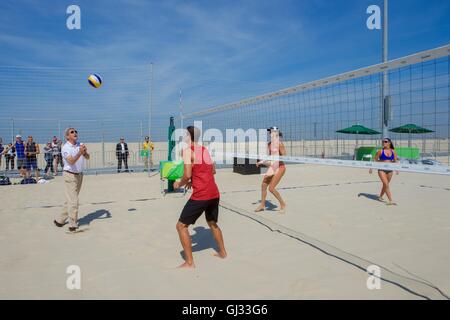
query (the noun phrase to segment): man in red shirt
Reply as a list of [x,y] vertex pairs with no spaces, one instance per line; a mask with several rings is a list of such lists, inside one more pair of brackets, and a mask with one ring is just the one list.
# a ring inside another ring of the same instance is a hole
[[227,255],[224,245],[223,236],[221,230],[217,225],[220,194],[214,178],[215,170],[215,166],[206,148],[198,144],[200,134],[200,130],[190,125],[187,129],[187,140],[189,147],[183,150],[184,170],[184,175],[182,179],[174,183],[174,188],[179,188],[185,185],[192,187],[193,191],[192,195],[186,204],[181,214],[178,222],[176,226],[185,255],[185,263],[179,266],[181,268],[194,268],[195,266],[193,259],[191,239],[188,229],[189,225],[194,224],[199,217],[205,212],[206,220],[211,230],[219,249],[216,256],[224,259]]

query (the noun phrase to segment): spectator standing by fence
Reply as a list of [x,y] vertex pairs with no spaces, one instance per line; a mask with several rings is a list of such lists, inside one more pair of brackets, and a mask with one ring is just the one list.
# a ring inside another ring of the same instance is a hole
[[149,136],[146,136],[143,145],[143,152],[142,154],[144,162],[144,171],[148,171],[153,165],[153,155],[154,145],[152,141],[150,140]]
[[53,163],[52,168],[53,166],[53,172],[55,176],[58,174],[58,165],[60,161],[61,153],[61,149],[60,144],[57,137],[55,136],[54,136],[51,143],[52,151]]
[[64,170],[64,166],[62,152],[63,142],[62,140],[58,140],[58,163],[61,167],[62,172]]
[[5,154],[6,170],[6,171],[13,170],[14,170],[14,164],[15,152],[15,148],[13,144],[11,143],[10,142],[3,152]]
[[34,169],[35,173],[36,179],[37,181],[39,178],[39,170],[37,162],[37,155],[40,154],[40,150],[39,145],[35,142],[34,141],[32,136],[28,136],[28,140],[26,146],[25,145],[26,163],[26,167],[31,177],[31,173]]
[[44,175],[48,175],[47,176],[52,172],[54,171],[53,166],[53,154],[52,143],[50,142],[48,142],[46,146],[44,148],[44,157],[46,162],[46,166],[44,171]]
[[3,142],[1,136],[0,139],[0,171],[2,166],[2,161],[4,150],[5,149],[2,143]]
[[122,162],[124,162],[125,170],[125,172],[129,172],[128,167],[128,162],[129,152],[127,143],[125,143],[125,140],[122,136],[119,143],[116,146],[116,155],[118,162],[118,168],[117,172],[120,173],[122,166]]
[[21,177],[25,178],[27,174],[26,167],[25,144],[24,146],[21,135],[17,135],[16,137],[16,141],[14,145],[16,151],[17,159],[17,169],[18,169],[21,176]]

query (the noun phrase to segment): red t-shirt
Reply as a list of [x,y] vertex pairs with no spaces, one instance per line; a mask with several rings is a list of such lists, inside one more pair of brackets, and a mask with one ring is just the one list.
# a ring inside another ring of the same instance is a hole
[[193,192],[191,198],[193,200],[207,200],[219,198],[220,194],[217,186],[215,182],[213,171],[213,162],[208,151],[205,147],[201,146],[193,146],[192,144],[191,149],[194,153],[194,162],[192,168],[192,174],[191,179]]

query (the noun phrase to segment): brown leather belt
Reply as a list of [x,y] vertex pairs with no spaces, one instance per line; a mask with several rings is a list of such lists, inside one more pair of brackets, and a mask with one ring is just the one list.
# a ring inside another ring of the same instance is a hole
[[63,171],[74,175],[82,175],[82,173],[76,173],[65,170]]

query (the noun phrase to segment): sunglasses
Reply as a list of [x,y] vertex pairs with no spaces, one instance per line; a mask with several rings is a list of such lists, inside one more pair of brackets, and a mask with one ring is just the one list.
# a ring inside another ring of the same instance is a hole
[[384,141],[382,142],[384,143],[388,143],[390,142],[386,140]]
[[79,133],[75,130],[71,130],[70,133],[72,134],[77,133],[75,134]]

